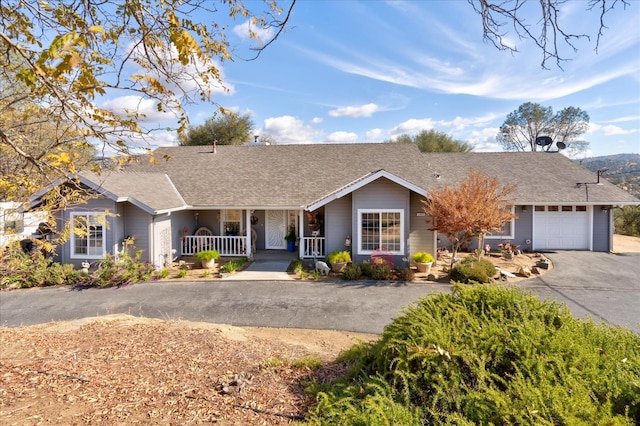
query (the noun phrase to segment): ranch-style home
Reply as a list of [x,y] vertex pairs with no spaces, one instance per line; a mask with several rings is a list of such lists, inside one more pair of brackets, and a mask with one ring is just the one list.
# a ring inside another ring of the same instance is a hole
[[430,190],[448,185],[455,186],[465,179],[471,168],[499,178],[502,184],[517,184],[512,197],[516,219],[506,225],[502,233],[488,236],[486,243],[495,246],[507,242],[531,250],[574,250],[611,251],[613,231],[612,206],[639,205],[640,200],[558,153],[421,153],[414,144],[390,143],[362,144],[271,145],[163,147],[155,151],[156,164],[145,157],[116,171],[105,171],[101,174],[82,173],[79,180],[96,195],[94,199],[61,212],[56,216],[59,224],[76,221],[90,224],[88,233],[72,236],[69,242],[57,249],[57,261],[77,264],[102,258],[107,253],[116,254],[125,248],[125,240],[134,241],[135,247],[144,251],[143,258],[160,267],[177,258],[210,248],[218,250],[222,256],[252,256],[255,250],[287,250],[286,236],[291,229],[296,235],[295,251],[302,258],[321,258],[333,250],[350,250],[354,261],[368,260],[373,252],[382,248],[400,265],[416,251],[435,253],[438,247],[449,247],[446,238],[429,229],[421,202]]

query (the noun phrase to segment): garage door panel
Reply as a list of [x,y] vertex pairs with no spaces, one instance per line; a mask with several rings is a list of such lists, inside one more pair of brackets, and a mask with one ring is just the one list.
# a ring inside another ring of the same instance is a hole
[[589,249],[589,216],[587,211],[573,211],[569,212],[555,211],[536,211],[534,218],[534,245],[535,249],[575,249],[584,250]]

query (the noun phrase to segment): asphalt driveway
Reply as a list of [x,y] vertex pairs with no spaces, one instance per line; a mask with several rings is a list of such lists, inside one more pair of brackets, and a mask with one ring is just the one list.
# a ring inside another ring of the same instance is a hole
[[567,304],[574,316],[582,318],[590,317],[597,321],[602,321],[608,324],[626,326],[640,333],[640,253],[613,254],[597,252],[567,251],[561,251],[547,254],[555,268],[540,277],[522,282],[517,285],[535,292],[543,298],[547,297]]
[[[450,285],[425,283],[393,284],[370,282],[336,282],[264,281],[158,282],[138,284],[122,288],[92,289],[78,291],[67,288],[46,288],[0,292],[0,325],[10,327],[120,313],[163,319],[178,319],[245,326],[255,326],[344,330],[368,333],[378,333],[409,304],[421,297],[437,292],[449,291]],[[548,254],[556,267],[543,276],[515,284],[539,295],[566,303],[577,317],[591,316],[598,321],[626,326],[640,332],[640,254],[620,255],[586,252],[559,252]]]

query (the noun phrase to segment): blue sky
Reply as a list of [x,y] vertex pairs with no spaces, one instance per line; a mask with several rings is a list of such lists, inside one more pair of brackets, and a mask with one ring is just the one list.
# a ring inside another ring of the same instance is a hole
[[[295,6],[288,29],[254,61],[237,60],[221,64],[223,79],[228,91],[214,93],[215,102],[240,114],[251,113],[258,134],[269,134],[282,143],[336,143],[379,142],[426,129],[434,129],[471,144],[478,151],[501,151],[494,138],[506,116],[524,102],[535,102],[558,111],[567,106],[579,107],[590,114],[590,130],[583,136],[590,144],[589,156],[640,152],[640,1],[633,0],[625,11],[620,4],[606,16],[606,28],[598,52],[594,52],[599,18],[596,12],[587,12],[587,1],[569,1],[562,6],[563,24],[569,32],[591,34],[591,42],[577,41],[578,53],[561,44],[562,53],[571,60],[562,64],[563,70],[557,68],[553,59],[547,63],[549,69],[541,69],[542,54],[531,40],[520,40],[511,30],[505,37],[520,51],[514,54],[497,50],[491,43],[483,41],[481,21],[466,1],[322,1],[300,0]],[[246,23],[236,20],[229,37],[239,56],[249,56],[245,41]],[[214,113],[209,103],[188,106],[192,125],[201,124]],[[168,134],[154,142],[159,145],[172,143],[172,136]],[[531,14],[527,21],[534,26],[538,19]]]

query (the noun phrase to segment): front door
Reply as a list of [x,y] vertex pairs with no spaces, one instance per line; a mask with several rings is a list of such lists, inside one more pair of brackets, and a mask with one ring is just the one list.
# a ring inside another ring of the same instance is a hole
[[286,249],[286,242],[284,238],[287,231],[287,211],[283,210],[267,210],[265,213],[265,249]]

